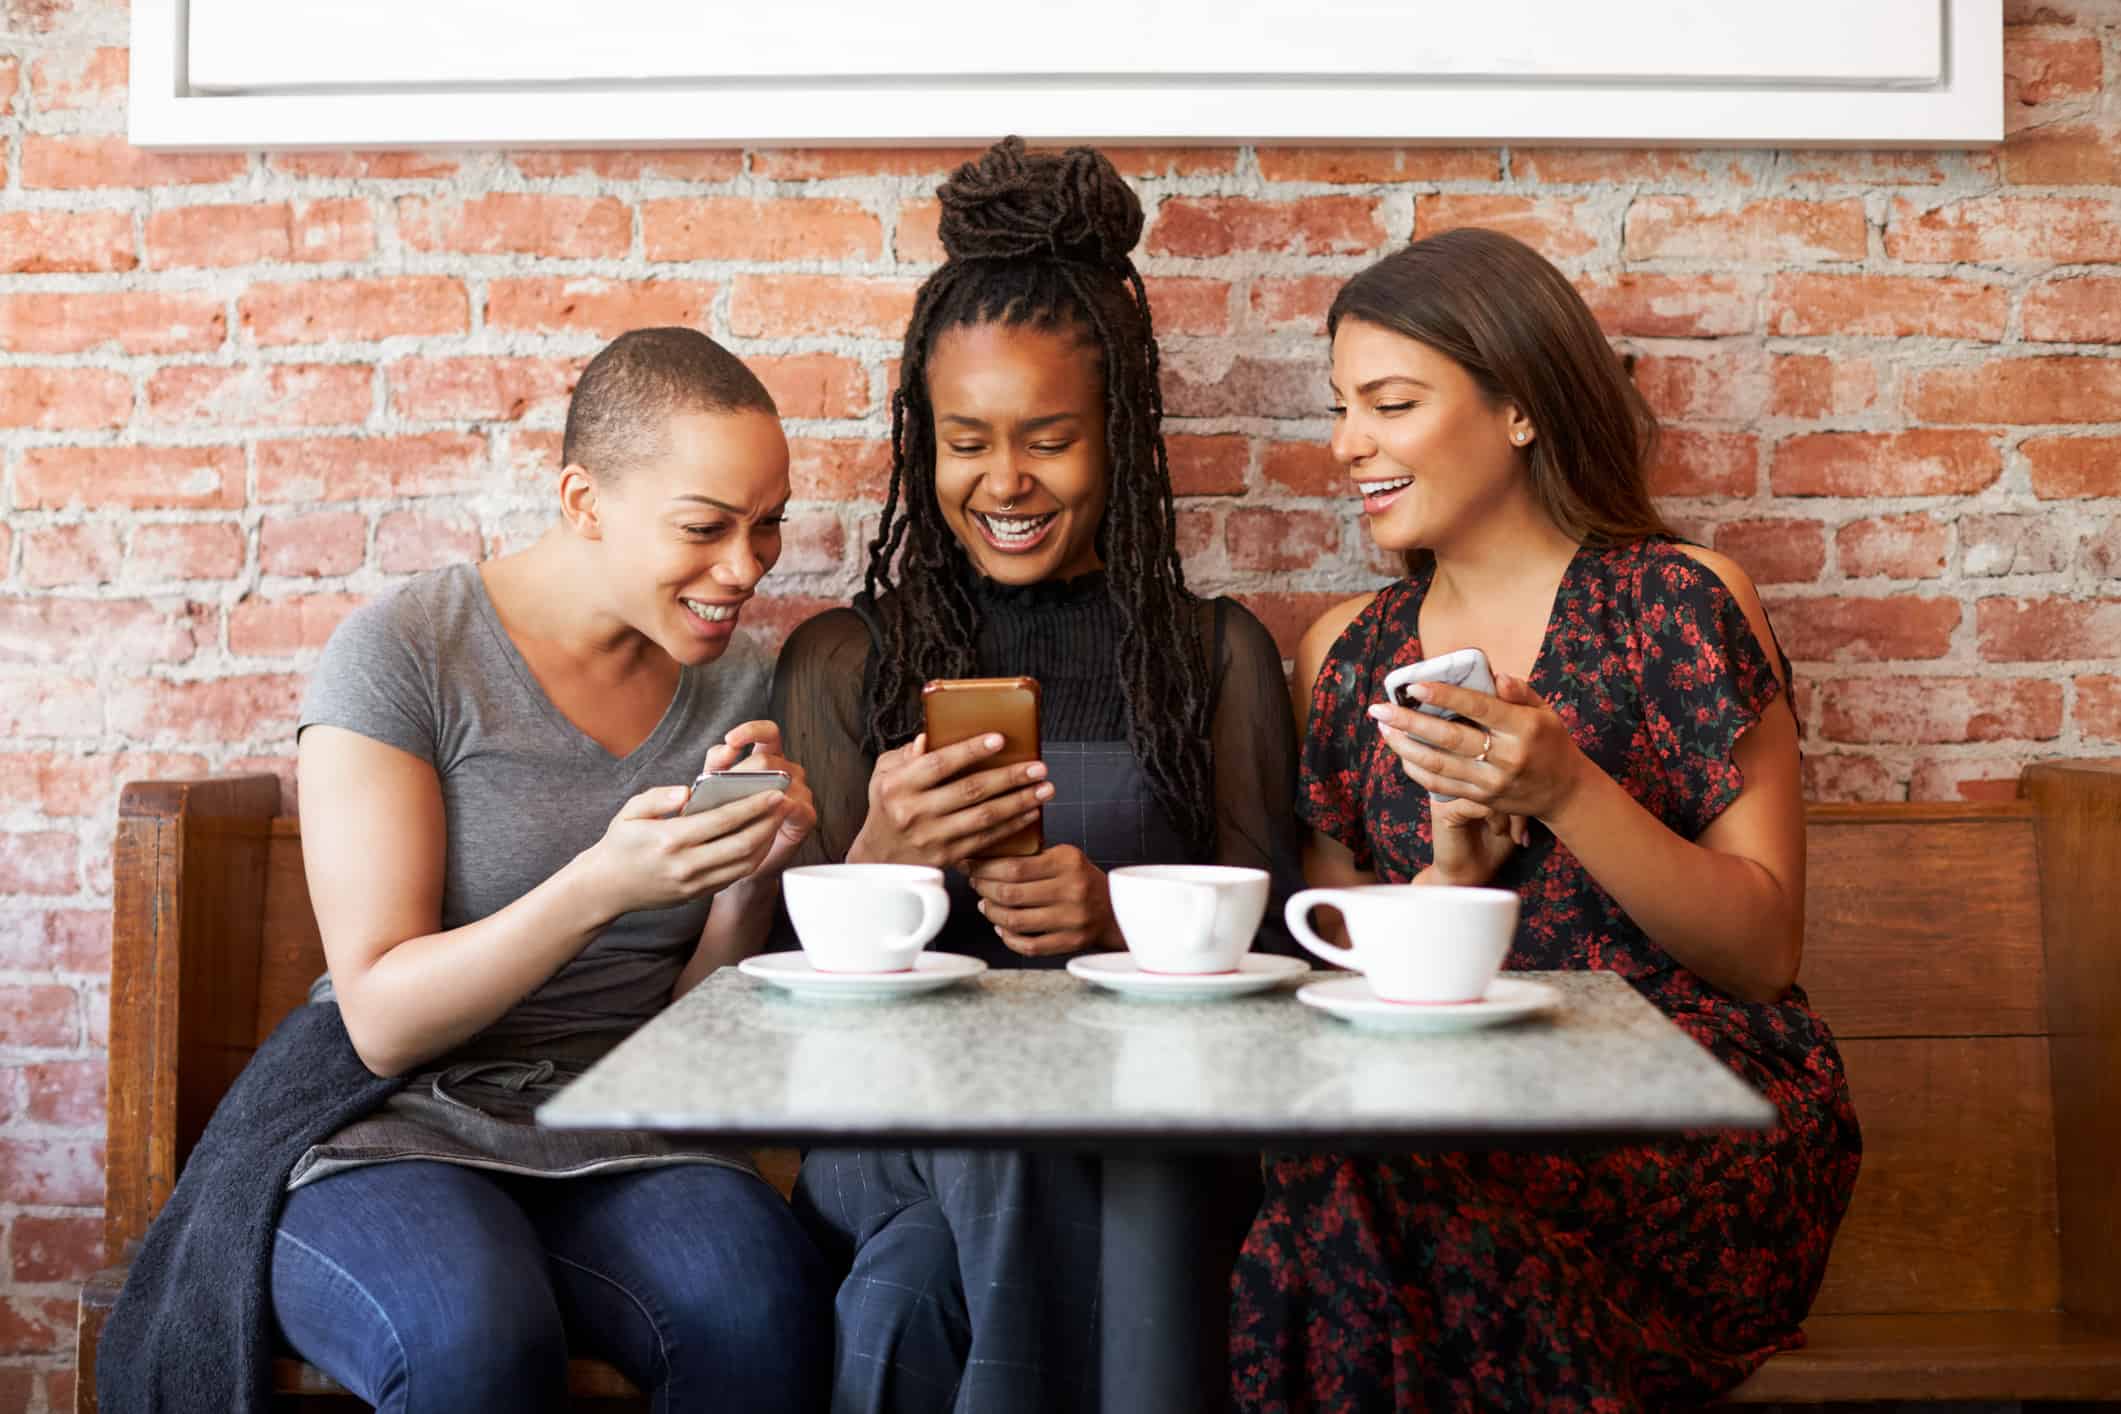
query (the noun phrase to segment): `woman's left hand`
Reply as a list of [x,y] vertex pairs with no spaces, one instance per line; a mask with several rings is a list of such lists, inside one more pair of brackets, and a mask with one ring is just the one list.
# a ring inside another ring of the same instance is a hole
[[[705,757],[704,770],[785,771],[790,778],[781,807],[781,822],[768,849],[754,866],[753,874],[777,875],[816,826],[816,809],[803,767],[782,754],[782,740],[779,725],[769,720],[755,720],[736,725]],[[747,758],[743,753],[747,746],[753,748]]]
[[1418,683],[1410,689],[1418,699],[1459,714],[1457,722],[1393,705],[1377,704],[1368,709],[1410,779],[1432,792],[1474,802],[1511,815],[1551,821],[1592,766],[1557,713],[1523,679],[1499,675],[1495,696],[1444,683]]
[[962,867],[981,900],[980,911],[1011,950],[1026,956],[1056,956],[1117,945],[1118,934],[1111,908],[1106,875],[1075,846],[1061,844],[1027,857],[993,858],[969,861]]

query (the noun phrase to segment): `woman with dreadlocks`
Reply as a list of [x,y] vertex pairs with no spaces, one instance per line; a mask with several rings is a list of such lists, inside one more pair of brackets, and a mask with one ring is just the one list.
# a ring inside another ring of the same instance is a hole
[[[941,189],[941,238],[949,259],[921,287],[908,329],[893,410],[893,475],[861,596],[803,625],[787,642],[776,675],[772,715],[807,768],[820,817],[812,858],[920,863],[948,870],[953,914],[934,945],[1004,966],[1059,966],[1073,952],[1120,947],[1104,872],[1134,862],[1222,862],[1272,870],[1278,899],[1295,876],[1294,737],[1278,650],[1258,621],[1236,604],[1188,594],[1175,547],[1175,516],[1162,436],[1157,352],[1146,294],[1128,256],[1144,226],[1140,202],[1104,157],[1088,149],[1034,155],[1012,138],[959,169]],[[795,1201],[829,1256],[850,1273],[839,1294],[835,1409],[1077,1409],[1095,1402],[1098,1191],[1094,1166],[1076,1158],[999,1153],[812,1153]],[[1042,684],[1042,761],[981,770],[992,749],[978,740],[930,752],[920,736],[920,686],[931,678],[1030,675]],[[1043,809],[1046,849],[1027,859],[978,857]]]

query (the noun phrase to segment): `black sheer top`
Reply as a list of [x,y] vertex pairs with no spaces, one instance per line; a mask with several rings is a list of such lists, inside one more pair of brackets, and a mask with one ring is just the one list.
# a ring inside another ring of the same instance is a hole
[[[1175,843],[1162,846],[1171,856],[1144,862],[1207,862],[1267,869],[1274,877],[1272,896],[1259,947],[1291,952],[1281,921],[1282,901],[1300,884],[1300,833],[1293,812],[1297,748],[1280,653],[1262,624],[1234,600],[1201,601],[1194,612],[1214,671],[1211,748],[1216,796],[1216,843],[1212,859],[1188,861]],[[1125,743],[1125,705],[1113,658],[1122,622],[1099,573],[1068,581],[1013,587],[975,579],[972,590],[980,616],[975,669],[980,676],[1031,676],[1040,680],[1042,743]],[[781,726],[786,752],[805,767],[820,823],[795,864],[842,860],[865,820],[873,758],[862,750],[874,640],[864,617],[851,607],[828,610],[798,627],[782,648],[772,687],[771,717]],[[950,934],[974,927],[992,931],[976,913],[962,920],[954,908]]]

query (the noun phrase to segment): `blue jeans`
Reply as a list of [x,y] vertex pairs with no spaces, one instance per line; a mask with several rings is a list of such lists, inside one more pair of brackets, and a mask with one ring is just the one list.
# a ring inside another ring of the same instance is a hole
[[569,1348],[607,1360],[652,1397],[656,1410],[816,1410],[825,1402],[832,1355],[832,1292],[817,1252],[780,1196],[756,1176],[713,1165],[680,1165],[576,1179],[521,1178],[431,1161],[402,1161],[350,1170],[297,1189],[286,1202],[273,1249],[270,1297],[281,1335],[297,1353],[386,1414],[565,1410]]

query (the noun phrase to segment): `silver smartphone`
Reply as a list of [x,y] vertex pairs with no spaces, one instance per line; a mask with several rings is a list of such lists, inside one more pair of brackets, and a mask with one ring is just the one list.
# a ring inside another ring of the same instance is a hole
[[1406,690],[1416,683],[1438,682],[1494,696],[1496,690],[1490,667],[1481,648],[1471,647],[1423,660],[1394,670],[1385,678],[1383,686],[1388,700],[1395,705],[1452,720],[1461,715],[1436,705],[1419,702]]
[[703,773],[696,778],[681,814],[690,815],[713,809],[764,791],[786,790],[792,781],[788,772],[776,770],[732,770]]

